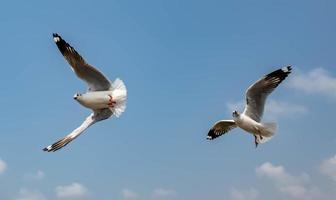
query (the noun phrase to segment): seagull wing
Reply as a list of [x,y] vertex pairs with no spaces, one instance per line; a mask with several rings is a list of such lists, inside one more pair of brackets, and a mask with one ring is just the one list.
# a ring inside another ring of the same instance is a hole
[[291,72],[291,66],[288,66],[281,69],[276,70],[271,73],[266,75],[262,78],[257,81],[247,89],[246,94],[246,104],[245,109],[243,113],[244,114],[248,116],[254,120],[258,122],[260,122],[261,119],[263,114],[265,103],[267,97]]
[[77,128],[74,130],[69,134],[63,138],[53,144],[48,146],[43,149],[45,151],[51,152],[52,151],[54,152],[60,149],[65,146],[81,134],[85,130],[90,126],[95,123],[97,122],[108,118],[113,114],[111,110],[107,108],[105,109],[103,109],[95,111],[87,117],[85,121]]
[[208,134],[207,139],[212,140],[226,133],[232,129],[236,128],[237,127],[236,123],[232,120],[222,120],[217,122],[216,122],[214,126],[209,130]]
[[109,80],[99,71],[95,68],[87,63],[86,62],[77,52],[76,50],[65,41],[56,33],[54,33],[53,36],[55,42],[58,48],[62,54],[71,66],[73,70],[79,78],[83,80],[88,84],[90,92],[91,91],[100,91],[107,90],[109,89],[111,85]]

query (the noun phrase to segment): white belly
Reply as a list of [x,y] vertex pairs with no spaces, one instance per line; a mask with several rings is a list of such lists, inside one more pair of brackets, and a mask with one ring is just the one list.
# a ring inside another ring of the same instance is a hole
[[247,132],[251,133],[252,134],[260,135],[260,131],[262,127],[261,124],[246,116],[242,116],[238,119],[235,119],[235,121],[238,127],[239,127]]
[[113,103],[112,91],[98,91],[96,92],[89,92],[81,95],[77,100],[80,104],[88,108],[93,109],[98,109],[109,108],[113,107],[112,101]]

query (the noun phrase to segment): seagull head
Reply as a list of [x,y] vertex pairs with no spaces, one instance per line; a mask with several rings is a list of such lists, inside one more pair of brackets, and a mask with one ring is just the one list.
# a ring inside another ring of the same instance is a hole
[[233,118],[238,118],[240,114],[239,112],[235,110],[235,112],[234,110],[232,114]]
[[78,100],[78,97],[79,99],[82,95],[80,93],[76,93],[73,98],[76,100]]

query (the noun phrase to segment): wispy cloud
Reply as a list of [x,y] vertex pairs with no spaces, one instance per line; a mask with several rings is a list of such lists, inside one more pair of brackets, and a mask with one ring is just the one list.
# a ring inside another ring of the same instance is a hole
[[127,200],[133,200],[138,199],[139,196],[138,193],[135,192],[135,191],[128,189],[124,189],[121,191],[122,199]]
[[228,112],[232,112],[236,110],[242,112],[244,109],[245,105],[245,101],[244,101],[240,100],[242,101],[233,102],[229,102],[226,104],[227,110],[228,108]]
[[230,192],[230,199],[233,200],[254,200],[258,199],[259,195],[259,193],[256,189],[252,188],[251,188],[247,190],[239,190],[235,188],[232,188]]
[[156,198],[169,198],[177,195],[177,192],[175,190],[169,189],[158,188],[153,191],[153,196]]
[[273,118],[278,118],[282,116],[296,116],[302,114],[304,114],[308,112],[308,108],[302,105],[286,102],[274,100],[271,99],[267,104],[265,110],[265,115],[269,117],[267,118],[275,117]]
[[274,181],[278,183],[285,184],[296,184],[307,181],[309,178],[309,176],[307,175],[303,175],[299,177],[297,176],[292,176],[286,172],[283,166],[276,166],[268,162],[267,162],[256,168],[256,172],[258,176],[262,176],[267,177]]
[[[269,99],[266,103],[264,113],[266,119],[277,119],[281,117],[291,117],[300,115],[304,114],[308,112],[308,108],[302,105],[292,103],[288,102]],[[236,102],[233,102],[227,103],[227,107],[230,113],[231,111],[238,110],[243,111],[245,107],[245,101],[240,101]]]
[[24,178],[26,179],[33,180],[41,180],[45,177],[45,173],[41,170],[36,171],[38,172],[26,174]]
[[330,177],[332,180],[336,181],[336,155],[322,162],[321,166],[320,167],[321,172],[326,175]]
[[331,97],[336,98],[336,77],[334,77],[326,70],[322,68],[317,68],[305,73],[297,75],[294,75],[292,79],[290,79],[288,86],[302,91],[308,94],[320,94]]
[[256,172],[258,176],[265,177],[272,181],[278,190],[282,193],[293,199],[301,200],[305,200],[322,199],[322,195],[320,191],[315,187],[311,185],[309,176],[307,174],[303,174],[299,176],[294,176],[288,173],[283,166],[276,166],[268,162],[267,162],[256,168]]
[[76,182],[69,185],[61,186],[57,186],[55,190],[56,194],[57,197],[62,198],[76,198],[85,196],[88,194],[88,190],[86,187],[79,183]]
[[17,198],[14,199],[16,200],[46,200],[46,197],[40,192],[36,190],[30,190],[25,188],[21,188],[23,189],[20,189],[19,193],[17,197]]
[[5,173],[3,172],[7,169],[7,165],[5,161],[0,158],[0,174]]

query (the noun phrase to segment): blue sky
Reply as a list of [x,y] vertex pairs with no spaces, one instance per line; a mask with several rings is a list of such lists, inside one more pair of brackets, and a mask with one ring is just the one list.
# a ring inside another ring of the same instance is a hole
[[[319,199],[332,200],[336,193],[336,138],[333,125],[336,108],[336,42],[335,1],[316,0],[205,1],[160,1],[156,0],[138,1],[17,1],[3,2],[0,11],[1,30],[0,35],[2,40],[0,50],[3,72],[0,81],[2,113],[0,131],[0,199],[17,200],[59,200],[63,199],[140,200],[203,200],[306,199]],[[86,85],[75,76],[52,40],[52,32],[57,32],[76,49],[88,62],[99,69],[112,80],[118,77],[124,81],[128,89],[127,109],[120,118],[107,120],[96,124],[68,146],[56,153],[44,153],[42,148],[67,134],[79,125],[91,112],[72,99],[73,93],[86,91]],[[237,129],[211,142],[205,139],[208,130],[216,120],[231,118],[232,108],[242,104],[246,88],[261,76],[278,68],[289,64],[293,66],[293,74],[270,96],[265,119],[278,121],[279,127],[276,137],[258,149],[254,148],[253,137]]]

